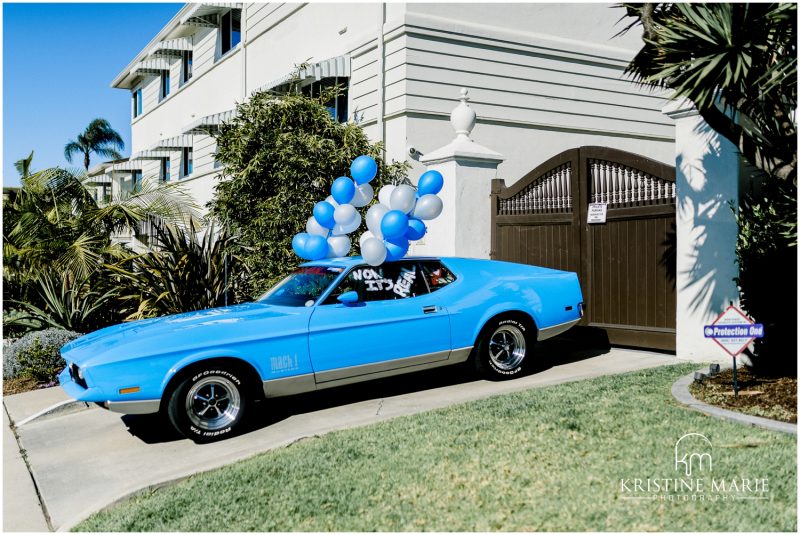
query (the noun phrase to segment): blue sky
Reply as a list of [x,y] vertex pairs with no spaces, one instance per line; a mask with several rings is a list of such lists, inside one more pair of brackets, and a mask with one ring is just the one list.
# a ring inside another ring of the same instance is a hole
[[[109,4],[7,4],[3,4],[3,186],[12,186],[20,184],[13,163],[34,151],[33,170],[56,166],[82,167],[82,158],[73,158],[73,164],[68,164],[63,156],[63,146],[84,129],[93,118],[105,117],[122,136],[126,144],[124,155],[129,155],[130,135],[130,95],[128,91],[110,88],[110,82],[175,14],[183,4],[171,3]],[[92,165],[101,162],[99,158],[93,156]]]

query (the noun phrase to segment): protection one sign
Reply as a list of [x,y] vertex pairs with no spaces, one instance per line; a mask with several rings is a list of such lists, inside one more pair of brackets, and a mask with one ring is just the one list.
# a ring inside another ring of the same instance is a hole
[[730,355],[735,357],[745,350],[754,339],[764,337],[764,328],[762,324],[757,324],[736,307],[730,306],[711,324],[704,326],[704,337],[712,339]]

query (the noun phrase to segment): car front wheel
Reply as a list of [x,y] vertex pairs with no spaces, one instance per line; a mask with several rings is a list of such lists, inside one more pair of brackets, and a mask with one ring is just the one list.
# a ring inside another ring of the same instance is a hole
[[241,376],[233,370],[213,366],[205,369],[198,369],[183,379],[171,395],[168,406],[168,415],[171,422],[183,435],[198,442],[207,442],[224,438],[236,431],[242,421],[247,403],[244,386]]
[[506,318],[495,320],[487,326],[476,349],[475,362],[477,370],[486,377],[492,379],[503,379],[512,378],[523,373],[530,363],[530,356],[535,340],[533,329],[528,323],[515,318]]

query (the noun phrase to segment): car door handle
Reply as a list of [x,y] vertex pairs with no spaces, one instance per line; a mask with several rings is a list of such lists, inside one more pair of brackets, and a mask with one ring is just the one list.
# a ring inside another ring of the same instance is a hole
[[432,305],[430,306],[424,306],[423,309],[424,314],[428,314],[435,313],[439,310],[439,307]]

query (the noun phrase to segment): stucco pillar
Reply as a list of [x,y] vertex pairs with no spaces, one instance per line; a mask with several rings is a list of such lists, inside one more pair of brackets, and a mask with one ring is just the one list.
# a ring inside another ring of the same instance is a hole
[[439,195],[443,202],[443,211],[439,217],[428,222],[428,232],[422,240],[414,244],[413,254],[418,255],[457,256],[476,258],[489,258],[490,248],[490,205],[491,181],[496,177],[498,165],[505,159],[502,155],[473,141],[469,136],[476,123],[476,114],[468,103],[467,89],[462,89],[460,103],[451,113],[450,120],[456,134],[455,139],[447,145],[425,155],[419,160],[430,170],[438,170],[444,176],[444,185]]
[[732,207],[738,210],[740,167],[739,152],[732,143],[712,130],[687,100],[670,102],[662,111],[675,121],[676,177],[677,195],[676,216],[677,306],[676,339],[676,353],[678,357],[701,361],[716,360],[724,361],[730,359],[714,341],[703,337],[703,325],[710,323],[730,305],[739,306],[739,293],[733,279],[738,275],[735,253],[738,228]]

